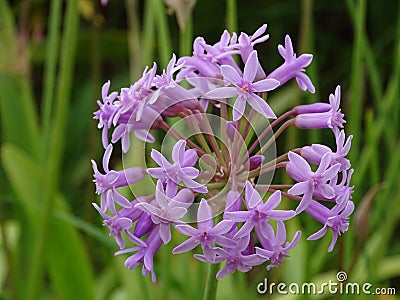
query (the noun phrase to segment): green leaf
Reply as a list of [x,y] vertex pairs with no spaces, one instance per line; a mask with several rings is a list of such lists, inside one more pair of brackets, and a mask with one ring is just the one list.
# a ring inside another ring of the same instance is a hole
[[[94,295],[90,262],[86,248],[77,230],[68,221],[52,216],[48,230],[48,238],[45,249],[45,257],[47,266],[48,266],[51,280],[54,284],[54,288],[58,299],[93,299]],[[43,210],[41,200],[41,193],[40,189],[42,177],[40,166],[28,156],[29,155],[15,145],[9,144],[4,144],[1,149],[1,157],[6,173],[17,196],[18,201],[33,227],[32,235],[37,235],[38,231],[37,225]],[[54,200],[57,211],[69,213],[68,207],[62,197],[57,195]]]
[[[94,299],[93,280],[93,276],[87,250],[77,230],[67,222],[58,218],[52,218],[49,230],[49,238],[45,253],[48,259],[47,263],[49,267],[50,275],[58,299]],[[56,208],[67,213],[68,209],[63,198],[59,195],[56,195]]]
[[12,142],[28,152],[32,153],[38,158],[39,152],[38,125],[32,90],[29,84],[27,73],[27,48],[22,50],[17,48],[18,44],[17,35],[15,31],[15,24],[11,10],[6,1],[0,0],[0,91],[0,119],[2,131],[3,141]]
[[42,175],[39,167],[28,155],[25,151],[11,143],[5,143],[1,149],[1,158],[6,174],[19,201],[19,203],[22,209],[32,226],[36,226],[38,224],[37,219],[37,207],[38,203],[35,201],[40,194],[39,183]]

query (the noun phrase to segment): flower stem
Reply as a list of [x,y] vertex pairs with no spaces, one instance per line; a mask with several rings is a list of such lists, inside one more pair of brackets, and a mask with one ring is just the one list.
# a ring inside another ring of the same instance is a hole
[[218,264],[210,264],[209,266],[207,278],[203,300],[214,300],[216,299],[216,295],[218,280],[216,279],[216,275],[219,270],[220,263],[216,263]]

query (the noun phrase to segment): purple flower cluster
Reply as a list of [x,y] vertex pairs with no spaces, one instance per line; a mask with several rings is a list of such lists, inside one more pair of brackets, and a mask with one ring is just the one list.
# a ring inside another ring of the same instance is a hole
[[[287,240],[285,222],[303,213],[322,224],[322,228],[306,239],[313,240],[323,237],[330,229],[333,239],[327,251],[332,251],[339,235],[348,230],[349,216],[353,211],[351,177],[353,172],[350,162],[346,157],[350,150],[352,136],[346,137],[344,129],[344,116],[340,109],[340,85],[329,97],[329,101],[297,106],[277,117],[272,109],[267,96],[294,78],[300,89],[312,93],[316,90],[304,70],[312,61],[312,54],[295,55],[290,37],[285,37],[284,46],[279,45],[278,50],[285,62],[274,70],[267,71],[260,64],[255,45],[266,41],[269,36],[265,34],[267,26],[263,25],[252,35],[224,32],[217,43],[209,45],[201,36],[194,41],[192,56],[177,58],[173,55],[167,67],[158,76],[156,64],[144,70],[142,77],[129,87],[110,93],[110,80],[102,86],[102,100],[97,102],[99,108],[93,115],[102,131],[102,140],[105,151],[102,163],[103,172],[99,171],[96,163],[92,161],[96,191],[101,196],[100,206],[94,204],[120,248],[116,254],[131,254],[124,263],[129,270],[142,264],[142,275],[152,274],[152,281],[156,280],[153,259],[161,245],[173,242],[171,235],[175,230],[188,238],[172,250],[175,254],[199,249],[193,257],[210,264],[224,263],[216,278],[222,278],[235,271],[247,272],[254,266],[266,263],[268,269],[280,265],[291,249],[296,246],[303,232],[299,230]],[[159,146],[154,131],[163,131],[176,141],[171,151],[150,150],[152,168],[131,167],[120,170],[110,170],[109,164],[115,143],[120,142],[123,153],[129,152],[131,134],[148,143]],[[289,150],[272,159],[265,154],[275,139],[290,125],[302,129],[328,129],[336,140],[336,149],[319,144]],[[127,199],[119,189],[141,181],[146,177],[154,182],[154,193]],[[268,185],[259,183],[260,176],[278,169],[285,171],[295,183],[285,185],[274,182]],[[171,117],[181,120],[194,134],[186,136],[172,125]],[[263,132],[257,137],[252,124],[256,118],[266,120]],[[208,115],[216,116],[221,120],[219,129],[209,121]],[[125,247],[128,242],[133,247]]]

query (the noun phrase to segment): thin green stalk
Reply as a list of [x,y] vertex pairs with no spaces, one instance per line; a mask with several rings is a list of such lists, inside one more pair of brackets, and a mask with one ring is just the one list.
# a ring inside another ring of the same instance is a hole
[[164,69],[166,67],[170,59],[172,51],[171,40],[167,18],[164,4],[162,0],[153,0],[154,4],[154,7],[156,11],[156,22],[158,35],[158,39],[160,46],[158,47],[158,51],[160,58],[161,65]]
[[151,64],[153,57],[154,51],[153,47],[154,45],[155,27],[154,29],[155,19],[155,13],[153,7],[153,1],[145,1],[144,14],[143,29],[141,37],[142,45],[142,61],[143,67],[147,65]]
[[57,100],[55,110],[52,128],[46,160],[44,164],[44,173],[42,185],[43,212],[41,215],[38,237],[32,253],[32,264],[27,280],[27,299],[39,299],[41,284],[43,278],[44,254],[43,256],[49,226],[52,215],[53,206],[55,201],[54,196],[56,192],[58,184],[58,177],[64,144],[64,136],[69,103],[71,92],[73,68],[78,29],[78,22],[79,18],[77,0],[68,1],[65,19],[65,32],[61,49],[63,50],[60,60],[61,61],[60,72],[58,79],[59,84],[56,97]]
[[237,5],[236,0],[226,0],[226,22],[227,30],[230,32],[237,32],[238,30],[238,24],[237,9]]
[[[350,134],[355,134],[359,132],[361,128],[363,100],[362,68],[363,56],[363,46],[362,39],[365,26],[366,12],[366,0],[359,0],[356,8],[354,32],[354,43],[352,59],[351,74],[351,100],[349,110],[349,114],[352,118],[348,120],[348,129]],[[355,160],[359,153],[360,147],[360,138],[352,140],[352,150],[349,154],[349,158],[351,161]]]
[[216,296],[218,281],[216,278],[216,274],[218,273],[220,265],[220,263],[216,263],[218,264],[209,264],[208,274],[207,277],[205,291],[203,298],[203,300],[215,300]]
[[138,5],[137,0],[126,0],[125,3],[127,13],[128,25],[128,36],[127,36],[129,48],[130,77],[133,82],[137,77],[139,77],[142,71],[143,63],[141,60],[142,56],[141,47],[141,41],[139,31],[140,33],[139,24],[139,17],[137,13],[138,8],[137,7]]
[[184,56],[189,55],[192,53],[193,31],[192,16],[189,16],[186,22],[184,31],[180,33],[179,48],[179,52],[180,56]]
[[291,119],[287,121],[274,133],[274,134],[261,148],[256,154],[261,154],[267,150],[271,145],[282,133],[284,131],[291,125],[293,124],[293,120],[295,119]]
[[[56,82],[56,76],[57,62],[59,50],[61,17],[62,5],[62,0],[53,0],[50,4],[50,14],[48,24],[49,32],[46,53],[46,59],[44,69],[43,91],[42,104],[42,122],[44,137],[44,141],[43,145],[47,147],[51,128],[51,117],[53,105],[55,84]],[[45,157],[47,152],[43,151]]]

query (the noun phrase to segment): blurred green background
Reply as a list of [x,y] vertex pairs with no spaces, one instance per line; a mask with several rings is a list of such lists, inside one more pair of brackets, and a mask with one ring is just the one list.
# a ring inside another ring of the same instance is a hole
[[[104,8],[95,0],[46,1],[42,0],[0,0],[0,129],[1,153],[0,180],[0,299],[202,299],[206,274],[206,266],[192,258],[191,254],[171,255],[173,245],[163,246],[155,261],[158,282],[154,285],[148,277],[141,277],[141,267],[129,272],[123,266],[124,257],[113,257],[117,247],[90,203],[96,202],[90,158],[100,162],[103,152],[100,133],[92,116],[104,82],[111,78],[113,91],[129,85],[140,76],[144,67],[156,61],[162,70],[174,52],[179,56],[191,54],[193,37],[202,35],[208,43],[215,43],[224,29],[251,34],[264,23],[268,24],[269,41],[256,47],[265,70],[271,70],[282,63],[276,45],[283,43],[285,34],[291,35],[296,53],[312,53],[315,59],[307,71],[316,87],[316,94],[301,93],[295,83],[288,84],[270,102],[278,114],[300,103],[325,101],[338,83],[342,85],[342,109],[346,115],[346,133],[355,135],[350,156],[355,173],[352,182],[355,186],[354,201],[357,209],[352,217],[349,231],[341,237],[333,252],[327,253],[331,234],[318,241],[306,242],[305,237],[319,229],[321,225],[304,215],[289,223],[289,236],[301,227],[304,237],[281,267],[267,272],[262,265],[247,274],[235,274],[219,281],[217,299],[255,299],[268,298],[297,299],[331,299],[333,295],[297,296],[258,295],[256,286],[267,277],[269,282],[325,282],[335,279],[338,270],[346,271],[350,282],[369,282],[375,287],[385,288],[394,287],[400,294],[400,134],[400,3],[395,0],[368,1],[364,0],[317,1],[253,0],[177,0],[173,1],[151,0],[111,0]],[[332,137],[319,132],[293,130],[278,145],[284,149],[320,141],[332,143]],[[392,295],[368,296],[338,295],[334,299],[397,299]],[[173,239],[174,246],[184,238],[177,235]],[[117,159],[111,162],[116,169],[122,164]]]

